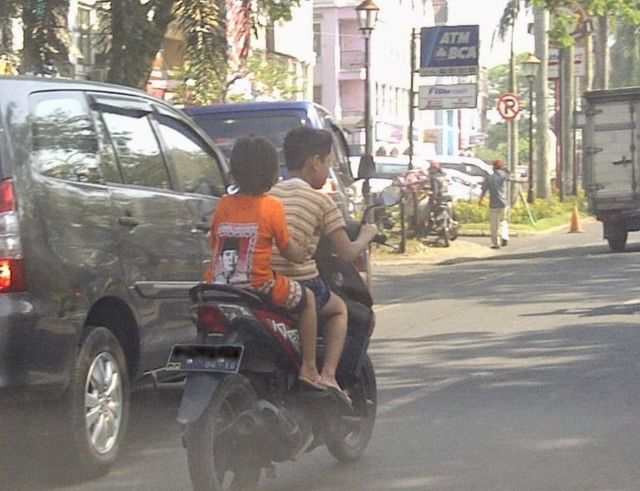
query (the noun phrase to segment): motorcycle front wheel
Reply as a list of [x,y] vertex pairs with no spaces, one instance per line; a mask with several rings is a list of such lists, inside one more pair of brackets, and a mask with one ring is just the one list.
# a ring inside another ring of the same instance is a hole
[[330,421],[329,428],[326,437],[326,445],[332,456],[341,462],[351,462],[359,459],[367,447],[373,432],[376,418],[377,404],[377,388],[375,372],[370,358],[367,354],[364,359],[359,379],[355,383],[345,388],[349,393],[352,399],[354,408],[354,414],[343,416]]
[[441,222],[440,231],[440,237],[442,240],[444,247],[449,247],[451,238],[450,233],[450,219],[448,215],[447,215],[442,218]]
[[189,472],[194,491],[210,491],[248,489],[255,488],[259,480],[261,468],[251,456],[248,446],[239,441],[234,431],[234,424],[237,416],[242,412],[254,407],[256,400],[256,393],[246,378],[240,375],[234,374],[225,377],[217,387],[209,405],[201,417],[187,426],[185,435]]

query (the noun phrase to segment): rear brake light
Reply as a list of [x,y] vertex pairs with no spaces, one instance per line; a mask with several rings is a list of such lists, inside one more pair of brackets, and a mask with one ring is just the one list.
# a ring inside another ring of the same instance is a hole
[[225,334],[230,325],[230,322],[227,316],[218,305],[200,305],[197,310],[197,327],[210,333],[219,334]]
[[10,292],[25,291],[26,289],[26,284],[24,274],[23,261],[20,259],[0,259],[0,293]]
[[0,293],[22,291],[26,291],[26,285],[22,255],[22,250],[19,232],[19,227],[13,182],[10,178],[0,181]]
[[8,179],[0,181],[0,213],[10,212],[14,212],[16,209],[14,189],[13,187],[12,180]]

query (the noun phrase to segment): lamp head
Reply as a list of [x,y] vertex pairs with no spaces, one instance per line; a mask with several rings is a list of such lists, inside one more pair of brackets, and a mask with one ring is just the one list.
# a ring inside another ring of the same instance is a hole
[[355,9],[358,16],[359,28],[365,35],[369,35],[374,28],[376,23],[379,10],[380,10],[373,0],[363,0]]
[[522,67],[524,75],[530,80],[536,77],[541,61],[532,53],[529,53],[526,59],[522,63]]

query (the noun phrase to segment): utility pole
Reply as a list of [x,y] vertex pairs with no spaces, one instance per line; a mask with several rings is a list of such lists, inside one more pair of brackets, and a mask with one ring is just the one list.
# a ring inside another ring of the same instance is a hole
[[411,32],[410,47],[410,78],[409,101],[409,127],[408,131],[409,153],[409,158],[408,169],[412,171],[413,167],[414,146],[413,135],[415,115],[415,75],[416,69],[415,65],[416,49],[415,45],[416,33],[416,29],[412,28]]
[[[517,117],[507,122],[508,138],[508,167],[513,177],[517,174],[518,158],[518,122]],[[511,26],[510,60],[509,69],[509,83],[508,88],[510,93],[517,94],[517,83],[514,45],[515,39],[515,18]],[[515,195],[515,182],[512,182],[510,188],[510,203],[513,204]],[[517,10],[517,4],[519,0],[513,0],[516,12]]]
[[560,82],[562,95],[561,104],[561,130],[560,139],[562,142],[562,153],[561,157],[562,167],[562,196],[566,196],[571,190],[573,180],[575,160],[574,151],[574,141],[573,118],[575,106],[575,85],[574,68],[575,48],[573,45],[561,48]]
[[537,197],[546,199],[550,198],[549,165],[549,161],[547,153],[549,124],[548,117],[548,43],[549,15],[547,11],[540,7],[534,7],[534,22],[535,54],[541,61],[538,76],[535,80],[536,118],[536,131],[535,150],[537,167],[536,171]]
[[595,55],[595,61],[594,80],[593,84],[595,89],[608,89],[609,58],[608,37],[609,32],[608,25],[608,15],[605,14],[597,17],[596,24]]

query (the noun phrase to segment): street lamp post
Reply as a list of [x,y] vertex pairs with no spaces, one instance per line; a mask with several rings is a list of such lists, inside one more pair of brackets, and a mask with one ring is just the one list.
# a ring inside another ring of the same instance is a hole
[[528,175],[528,186],[527,203],[533,203],[535,199],[535,196],[533,188],[533,84],[541,61],[532,53],[529,54],[522,64],[524,74],[528,80],[529,88],[529,152]]
[[[364,66],[365,70],[364,111],[365,150],[360,162],[362,167],[364,160],[371,165],[372,159],[372,135],[370,81],[369,73],[370,69],[370,37],[376,23],[379,7],[375,4],[373,0],[364,0],[355,9],[358,17],[359,27],[364,39]],[[365,205],[365,211],[371,204],[371,200],[370,185],[368,177],[363,181],[362,192]],[[370,174],[375,169],[368,169]],[[369,222],[372,217],[365,217]]]
[[370,89],[370,40],[371,34],[376,24],[379,7],[375,4],[373,0],[363,0],[356,8],[360,30],[363,35],[364,41],[364,60],[365,76],[364,107],[365,148],[365,155],[372,155],[372,131],[371,112]]

